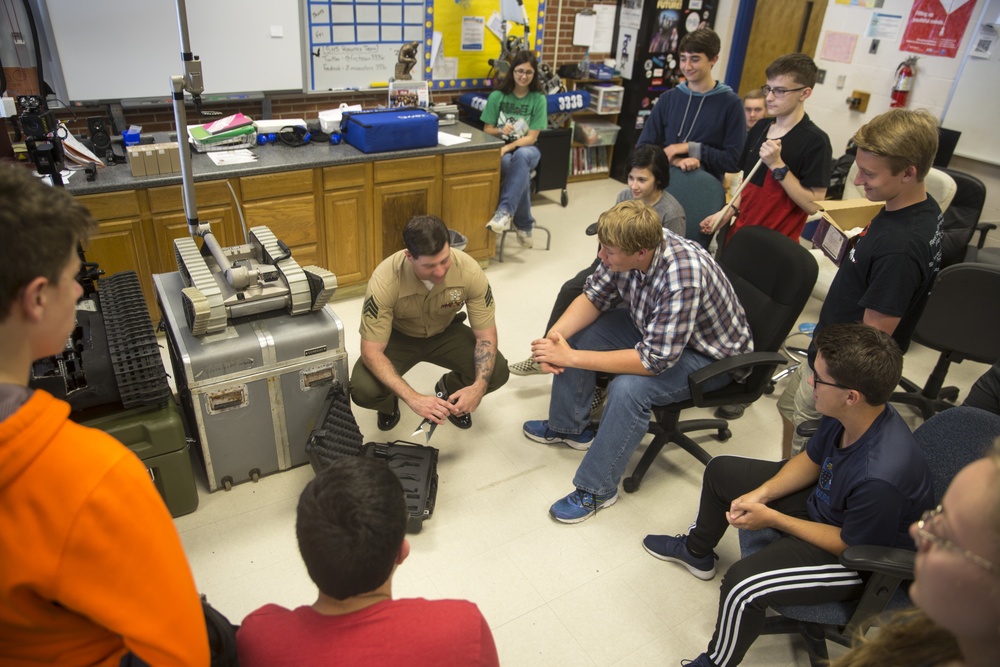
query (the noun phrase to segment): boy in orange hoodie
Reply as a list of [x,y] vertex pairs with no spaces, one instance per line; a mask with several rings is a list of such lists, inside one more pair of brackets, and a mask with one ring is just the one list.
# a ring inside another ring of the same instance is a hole
[[82,290],[76,279],[80,264],[76,249],[95,223],[85,207],[62,189],[46,187],[22,168],[1,166],[0,175],[0,361],[0,665],[108,666],[145,664],[171,667],[208,666],[209,652],[204,617],[189,567],[172,519],[140,460],[127,448],[103,432],[81,426],[69,420],[70,406],[46,393],[26,387],[34,360],[62,352],[75,322],[75,313]]

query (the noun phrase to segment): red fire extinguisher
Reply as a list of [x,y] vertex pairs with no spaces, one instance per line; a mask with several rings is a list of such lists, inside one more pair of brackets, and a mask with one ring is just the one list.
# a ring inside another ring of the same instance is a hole
[[917,58],[916,56],[911,56],[898,66],[895,75],[894,84],[891,93],[891,108],[898,108],[906,106],[909,94],[912,88]]

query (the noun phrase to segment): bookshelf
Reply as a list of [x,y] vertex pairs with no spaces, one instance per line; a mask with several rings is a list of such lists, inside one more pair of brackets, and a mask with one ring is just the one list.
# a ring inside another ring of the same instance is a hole
[[[609,176],[611,163],[617,131],[618,114],[599,114],[593,108],[572,113],[567,125],[573,130],[573,139],[570,151],[570,169],[569,182],[575,182],[602,179]],[[610,80],[584,79],[564,79],[568,90],[577,90],[591,85],[606,83],[621,85],[621,78],[616,77]],[[597,138],[593,143],[585,143],[578,141],[577,123],[590,125],[591,134]]]

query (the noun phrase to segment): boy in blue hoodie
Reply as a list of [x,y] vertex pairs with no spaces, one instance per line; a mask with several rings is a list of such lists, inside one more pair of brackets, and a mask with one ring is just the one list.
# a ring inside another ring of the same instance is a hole
[[714,79],[711,70],[718,60],[721,44],[719,36],[711,29],[701,28],[684,36],[680,43],[680,69],[687,80],[660,96],[643,128],[636,147],[651,144],[662,146],[671,165],[688,172],[700,168],[722,181],[725,173],[737,170],[746,135],[745,119],[741,99],[729,86]]

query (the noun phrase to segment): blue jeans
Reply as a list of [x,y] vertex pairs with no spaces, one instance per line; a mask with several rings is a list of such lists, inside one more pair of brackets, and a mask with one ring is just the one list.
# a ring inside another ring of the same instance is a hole
[[[647,432],[653,405],[666,405],[691,398],[688,380],[689,374],[711,363],[712,359],[687,347],[672,366],[656,376],[621,374],[613,378],[598,431],[574,478],[574,486],[584,491],[600,495],[610,495],[615,493],[629,460]],[[588,426],[596,379],[595,371],[567,368],[563,373],[554,376],[549,415],[549,429],[568,434],[579,434]],[[632,322],[628,309],[621,308],[602,313],[596,321],[569,339],[570,345],[576,349],[606,351],[632,348],[642,340],[642,335]],[[707,390],[715,390],[730,383],[730,376],[723,376],[708,383]]]
[[534,224],[530,206],[531,188],[530,184],[531,172],[539,164],[540,152],[536,146],[523,146],[502,156],[501,163],[501,175],[502,179],[499,202],[497,210],[512,215],[515,227],[524,231],[530,231]]

